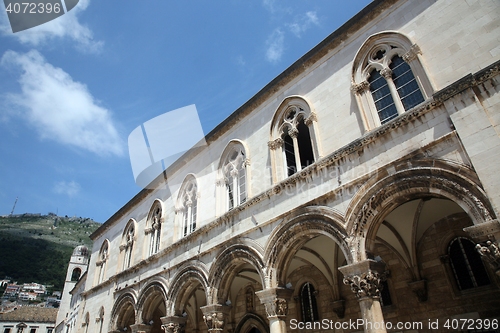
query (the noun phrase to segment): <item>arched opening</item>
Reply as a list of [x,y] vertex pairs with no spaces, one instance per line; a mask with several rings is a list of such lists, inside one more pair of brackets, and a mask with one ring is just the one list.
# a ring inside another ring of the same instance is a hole
[[185,318],[185,332],[196,332],[205,330],[206,326],[203,319],[203,314],[200,308],[207,305],[206,282],[203,277],[203,273],[191,268],[185,268],[174,278],[174,282],[172,286],[172,299],[173,309],[171,309],[175,316],[180,316]]
[[150,333],[162,333],[164,332],[161,327],[162,323],[160,318],[166,316],[166,305],[164,293],[163,288],[155,284],[153,284],[145,289],[143,292],[143,296],[140,300],[139,307],[142,303],[141,313],[142,321],[151,327]]
[[75,282],[79,280],[82,272],[80,268],[74,268],[72,272],[71,279],[71,281],[75,281]]

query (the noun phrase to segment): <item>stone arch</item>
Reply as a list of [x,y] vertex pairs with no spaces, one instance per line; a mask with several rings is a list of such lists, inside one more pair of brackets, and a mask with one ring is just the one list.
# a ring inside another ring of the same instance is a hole
[[197,261],[190,261],[178,268],[176,275],[172,279],[172,281],[169,296],[169,301],[167,309],[167,315],[172,316],[177,315],[181,315],[180,311],[182,311],[181,307],[189,296],[193,288],[192,283],[193,281],[199,283],[205,291],[208,300],[208,296],[210,291],[208,281],[208,273],[204,263]]
[[280,286],[284,286],[285,281],[285,276],[290,260],[301,247],[305,243],[316,236],[323,235],[331,239],[337,244],[349,263],[352,262],[352,255],[349,249],[347,241],[347,235],[344,228],[344,217],[339,213],[329,207],[312,206],[299,209],[273,230],[268,240],[264,258],[268,270],[266,276],[267,288]]
[[254,313],[247,313],[238,323],[235,330],[235,333],[249,333],[252,328],[256,328],[262,333],[269,333],[269,327],[266,321],[258,315]]
[[163,278],[155,277],[148,282],[140,292],[137,303],[138,314],[137,316],[139,320],[145,323],[152,319],[153,314],[155,310],[160,304],[162,302],[166,307],[168,299],[166,283]]
[[137,315],[137,300],[136,296],[130,292],[126,292],[118,297],[114,304],[111,314],[110,326],[111,330],[121,330],[129,325],[130,316],[133,312],[134,323],[136,323]]
[[469,216],[476,225],[493,219],[495,215],[494,211],[473,171],[464,166],[445,161],[420,160],[410,162],[404,161],[394,167],[397,171],[391,173],[383,169],[364,184],[353,198],[346,214],[347,225],[346,230],[352,238],[351,247],[355,253],[354,260],[359,261],[367,259],[366,250],[370,241],[375,235],[377,229],[386,215],[400,205],[410,200],[427,197],[431,197],[448,199],[459,205]]
[[236,273],[238,266],[243,263],[248,263],[256,270],[261,280],[261,283],[264,289],[265,283],[265,267],[261,252],[258,247],[243,239],[238,239],[231,245],[225,248],[216,258],[210,269],[209,278],[209,283],[212,290],[211,297],[212,304],[223,304],[227,296],[230,284]]

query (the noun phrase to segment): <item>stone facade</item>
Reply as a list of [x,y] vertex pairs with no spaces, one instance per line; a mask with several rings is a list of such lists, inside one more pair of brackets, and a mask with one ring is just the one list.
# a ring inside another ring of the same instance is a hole
[[[79,332],[282,332],[365,331],[450,332],[444,325],[463,318],[483,323],[498,321],[500,310],[499,270],[500,210],[500,176],[497,166],[500,161],[500,19],[500,4],[493,0],[421,1],[379,0],[372,3],[280,75],[206,136],[207,146],[186,154],[167,170],[168,183],[160,176],[151,187],[138,193],[91,236],[94,242],[81,309]],[[399,322],[413,327],[388,327]],[[347,325],[363,318],[363,325]],[[428,326],[438,320],[439,328]]]

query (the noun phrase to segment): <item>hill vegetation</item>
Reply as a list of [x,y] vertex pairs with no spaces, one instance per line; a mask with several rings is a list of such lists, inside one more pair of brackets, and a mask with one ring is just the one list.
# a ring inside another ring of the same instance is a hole
[[85,245],[91,249],[92,245],[89,235],[101,225],[89,218],[69,217],[60,217],[53,214],[46,215],[24,214],[14,216],[0,217],[0,278],[7,276],[20,283],[35,282],[54,286],[54,290],[62,290],[69,260],[74,248],[79,245]]

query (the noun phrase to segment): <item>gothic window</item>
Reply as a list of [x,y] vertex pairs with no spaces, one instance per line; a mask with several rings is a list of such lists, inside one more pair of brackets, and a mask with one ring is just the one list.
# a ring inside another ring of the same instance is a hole
[[481,259],[475,248],[475,244],[467,238],[459,237],[451,241],[448,250],[451,265],[455,280],[459,289],[462,290],[470,289],[490,284],[490,281],[488,275]]
[[127,225],[122,236],[122,241],[120,247],[123,257],[123,269],[129,268],[132,264],[133,253],[135,237],[135,220],[130,220]]
[[105,240],[102,245],[100,250],[98,259],[96,263],[97,267],[98,267],[97,284],[101,284],[104,280],[106,268],[106,264],[109,257],[109,241]]
[[383,306],[388,306],[392,305],[392,299],[390,294],[389,287],[387,280],[382,280],[381,283],[382,290],[380,291],[381,295],[380,299],[382,307]]
[[79,268],[75,268],[72,273],[71,280],[72,281],[78,281],[81,275],[81,269]]
[[320,157],[316,125],[316,114],[312,112],[308,104],[304,99],[297,97],[289,97],[282,102],[274,117],[271,132],[271,140],[269,144],[275,169],[273,173],[276,182],[292,175],[313,163]]
[[195,177],[192,175],[188,175],[184,181],[181,187],[178,198],[177,202],[176,213],[181,224],[182,236],[184,237],[196,230],[197,214],[198,204],[198,200],[197,185]]
[[419,60],[418,56],[421,52],[418,46],[414,44],[406,37],[400,34],[391,32],[385,32],[370,37],[359,50],[353,65],[352,89],[357,98],[360,109],[364,115],[363,120],[368,130],[385,123],[425,101],[426,98],[432,95],[432,87]]
[[245,296],[246,304],[246,311],[248,312],[252,312],[254,309],[254,291],[250,286],[246,291],[246,298]]
[[152,255],[158,253],[160,249],[161,238],[162,216],[162,208],[160,202],[156,201],[153,206],[149,214],[148,221],[148,227],[144,232],[149,235],[149,255]]
[[311,283],[307,282],[303,284],[300,290],[300,302],[302,314],[302,322],[313,322],[319,320],[315,289]]
[[246,151],[242,143],[237,141],[231,141],[223,152],[219,166],[219,172],[217,185],[223,189],[218,191],[218,197],[220,197],[220,213],[223,213],[234,208],[235,207],[244,203],[247,199],[248,193],[247,186],[247,168],[249,161]]

